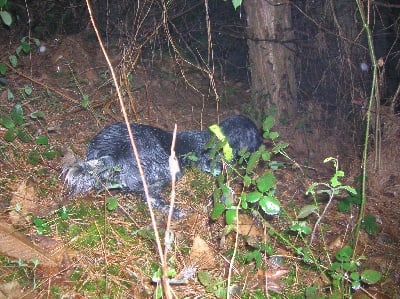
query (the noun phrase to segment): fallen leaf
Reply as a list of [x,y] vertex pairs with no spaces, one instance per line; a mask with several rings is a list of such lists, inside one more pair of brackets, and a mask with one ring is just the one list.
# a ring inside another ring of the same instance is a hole
[[35,203],[36,199],[34,183],[31,180],[27,181],[23,181],[19,186],[14,194],[13,192],[12,198],[10,202],[10,208],[12,208],[9,214],[9,217],[13,225],[24,225],[31,222],[29,216],[36,207],[38,205]]
[[214,254],[210,247],[209,246],[206,241],[204,241],[201,237],[197,235],[194,239],[190,254],[190,260],[192,265],[196,265],[199,269],[210,269],[215,268],[215,265]]
[[281,294],[283,286],[283,282],[280,279],[290,271],[286,269],[280,269],[262,270],[260,269],[255,275],[254,279],[260,281],[261,278],[263,280],[263,284],[266,286],[267,290],[270,290]]
[[16,280],[12,280],[14,281],[7,282],[0,284],[0,299],[6,298],[9,299],[17,299],[22,297],[20,296],[24,293],[23,292],[21,285]]
[[12,224],[18,226],[22,226],[27,224],[31,224],[31,216],[33,215],[39,217],[47,216],[59,208],[59,203],[52,201],[47,202],[47,205],[40,201],[36,194],[37,183],[32,179],[28,179],[28,180],[21,182],[17,189],[13,194],[10,203],[10,210],[9,217]]
[[343,237],[341,236],[339,236],[328,245],[328,249],[331,251],[335,251],[338,250],[343,247]]
[[64,252],[59,251],[54,254],[49,253],[44,251],[40,248],[27,239],[24,235],[15,230],[11,225],[0,223],[0,254],[15,259],[20,259],[26,263],[32,262],[32,260],[37,259],[39,262],[39,266],[51,271],[53,270],[57,270],[60,268],[62,261],[64,257]]
[[239,214],[238,221],[238,230],[237,232],[242,235],[249,236],[255,236],[253,237],[261,236],[263,235],[263,231],[257,226],[254,220],[250,215],[246,214]]

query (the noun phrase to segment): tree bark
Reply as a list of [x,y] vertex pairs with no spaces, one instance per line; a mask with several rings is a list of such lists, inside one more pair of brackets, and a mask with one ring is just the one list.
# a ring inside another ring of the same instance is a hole
[[251,73],[251,86],[253,95],[257,101],[255,111],[261,114],[270,114],[276,112],[275,116],[279,118],[290,118],[295,112],[296,85],[294,63],[294,45],[293,41],[294,35],[292,28],[291,15],[291,8],[288,0],[277,1],[275,0],[244,0],[244,6],[247,17],[247,40],[249,51],[249,57]]

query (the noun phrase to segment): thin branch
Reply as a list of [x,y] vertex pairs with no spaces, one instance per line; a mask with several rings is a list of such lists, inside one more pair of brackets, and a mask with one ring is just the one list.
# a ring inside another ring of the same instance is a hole
[[[92,10],[90,5],[89,0],[86,0],[87,7],[89,12],[91,22],[97,37],[100,46],[104,56],[106,60],[115,85],[124,119],[127,125],[127,128],[132,147],[135,157],[142,182],[146,199],[150,213],[152,224],[154,230],[157,249],[160,259],[163,271],[167,267],[165,258],[164,260],[163,252],[159,235],[153,210],[148,187],[144,174],[139,155],[136,145],[134,141],[134,136],[131,128],[126,110],[124,104],[123,99],[117,78],[115,72],[108,55],[103,43],[100,35],[93,18]],[[167,299],[171,299],[171,294],[169,284],[165,278],[167,274],[163,272],[162,282],[165,295]]]

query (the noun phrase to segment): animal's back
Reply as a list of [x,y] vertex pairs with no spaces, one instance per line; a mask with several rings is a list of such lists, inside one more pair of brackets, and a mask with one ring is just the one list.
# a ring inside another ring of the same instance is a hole
[[[105,128],[92,139],[88,147],[86,160],[96,159],[103,156],[110,156],[116,159],[134,157],[126,123],[118,122],[120,123],[115,123]],[[139,153],[151,152],[153,149],[157,149],[156,155],[160,158],[165,158],[164,155],[169,151],[172,140],[172,136],[170,133],[155,127],[134,123],[130,124],[134,138],[135,143],[138,149]]]

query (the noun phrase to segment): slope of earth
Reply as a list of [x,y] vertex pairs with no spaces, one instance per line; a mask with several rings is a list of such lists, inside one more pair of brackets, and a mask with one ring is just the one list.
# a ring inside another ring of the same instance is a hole
[[[69,199],[61,177],[62,155],[72,150],[78,158],[84,157],[88,141],[102,128],[111,123],[123,120],[117,97],[101,52],[91,32],[73,36],[64,36],[44,43],[17,57],[17,66],[12,68],[6,54],[2,54],[1,61],[8,65],[7,74],[2,78],[0,116],[11,116],[18,130],[16,140],[9,140],[7,127],[1,127],[0,193],[1,219],[0,261],[4,267],[0,271],[0,295],[10,298],[35,298],[79,298],[107,296],[111,298],[147,298],[153,295],[158,284],[158,259],[151,222],[146,205],[133,195],[114,192],[93,193]],[[174,271],[172,287],[178,298],[199,296],[204,298],[223,297],[227,279],[231,279],[230,290],[235,296],[244,298],[263,294],[266,290],[301,297],[307,284],[330,293],[334,289],[315,268],[298,267],[301,261],[293,252],[296,236],[288,235],[288,243],[270,232],[283,230],[294,220],[301,207],[314,202],[304,193],[313,182],[328,182],[334,171],[331,166],[322,163],[323,157],[343,154],[345,162],[346,183],[352,185],[354,178],[359,175],[357,154],[345,145],[353,142],[315,125],[312,133],[298,130],[289,125],[276,128],[290,145],[287,151],[292,159],[279,156],[273,159],[286,165],[276,171],[276,194],[285,210],[284,214],[266,220],[245,214],[241,215],[237,227],[226,226],[223,217],[210,221],[216,178],[193,169],[187,171],[176,187],[178,205],[191,212],[188,218],[172,225],[174,236],[168,261]],[[124,88],[124,102],[131,120],[169,130],[177,123],[178,130],[203,130],[229,115],[243,113],[251,117],[257,108],[252,102],[247,83],[225,81],[217,76],[215,89],[210,87],[208,78],[188,68],[183,72],[170,57],[154,62],[143,60],[129,73],[119,78]],[[376,207],[380,225],[379,232],[372,236],[362,233],[359,255],[366,254],[368,267],[385,275],[378,285],[366,289],[377,298],[400,296],[396,286],[400,283],[398,247],[399,212],[392,210],[393,198],[382,197]],[[322,232],[310,248],[323,249],[315,259],[320,265],[329,264],[326,254],[334,254],[348,238],[359,210],[353,205],[348,212],[338,212],[334,203],[323,217]],[[1,53],[13,53],[19,44],[15,42],[2,42]],[[162,237],[165,230],[165,217],[156,212],[156,218]],[[231,178],[234,193],[240,193],[243,186]],[[118,70],[121,57],[114,55],[111,59]],[[16,121],[12,114],[24,116],[23,121]],[[315,223],[317,216],[308,218],[310,225]],[[327,204],[323,198],[320,203],[322,208]],[[25,132],[29,137],[23,143]],[[301,116],[291,123],[300,122]],[[14,109],[18,103],[22,110]],[[267,149],[274,145],[266,143]]]

